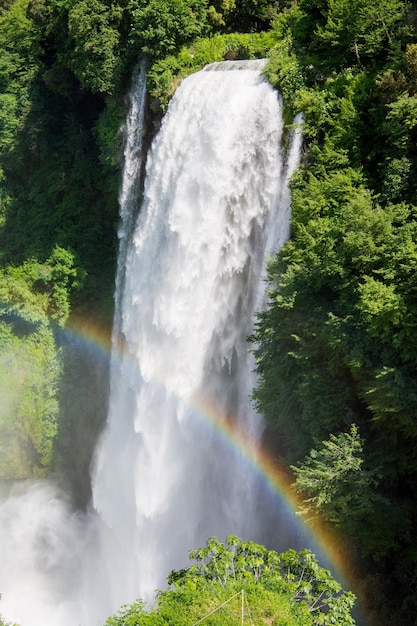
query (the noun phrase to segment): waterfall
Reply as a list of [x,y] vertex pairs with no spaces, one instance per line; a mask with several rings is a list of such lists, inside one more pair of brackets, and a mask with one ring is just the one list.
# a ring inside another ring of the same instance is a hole
[[251,405],[250,396],[254,383],[252,358],[246,340],[252,331],[255,311],[263,307],[265,260],[288,238],[290,225],[289,177],[299,161],[300,135],[295,133],[287,156],[282,146],[283,122],[281,97],[260,76],[263,61],[213,64],[184,80],[176,92],[148,154],[142,204],[139,214],[136,207],[140,186],[142,126],[145,92],[145,69],[140,67],[131,96],[131,109],[126,128],[127,135],[121,203],[120,247],[116,283],[110,406],[107,425],[96,451],[92,475],[93,509],[86,515],[72,513],[63,496],[51,483],[31,483],[14,490],[0,502],[0,613],[23,626],[90,626],[104,622],[107,615],[139,597],[151,601],[157,588],[163,588],[170,569],[186,566],[188,550],[201,546],[213,534],[223,541],[228,533],[265,543],[270,528],[257,477],[229,433],[235,428],[256,447],[265,427]]
[[120,299],[124,289],[124,280],[126,265],[126,259],[137,212],[138,199],[140,195],[140,181],[143,164],[143,134],[146,94],[146,64],[143,59],[135,69],[132,79],[132,88],[129,96],[130,106],[126,121],[125,136],[124,162],[122,182],[119,196],[120,216],[121,223],[118,231],[119,239],[115,293],[115,316],[112,341],[113,345],[117,344],[120,327],[121,304]]
[[[120,332],[123,336],[124,354],[117,354],[113,369],[108,427],[97,455],[93,486],[94,507],[120,540],[111,561],[130,572],[129,580],[120,579],[120,589],[111,588],[116,597],[127,596],[151,599],[155,590],[162,587],[170,569],[184,565],[184,555],[213,535],[223,538],[229,533],[262,538],[262,521],[257,514],[256,482],[243,458],[231,450],[218,433],[226,423],[237,421],[245,436],[256,442],[262,434],[263,421],[253,410],[250,399],[253,382],[253,364],[246,341],[253,328],[254,313],[265,287],[262,280],[265,255],[286,239],[289,233],[288,172],[282,149],[282,104],[276,92],[259,76],[263,61],[213,64],[183,81],[172,101],[148,157],[143,203],[127,256],[124,286],[120,299],[121,307]],[[296,145],[289,161],[293,169]]]

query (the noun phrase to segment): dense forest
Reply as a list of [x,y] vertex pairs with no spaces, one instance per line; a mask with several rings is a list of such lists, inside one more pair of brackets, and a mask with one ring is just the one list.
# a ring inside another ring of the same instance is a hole
[[210,62],[225,59],[268,57],[265,76],[283,94],[288,129],[296,112],[304,113],[304,145],[302,163],[292,182],[292,237],[269,267],[270,308],[259,316],[252,342],[260,381],[253,400],[269,422],[268,437],[279,443],[276,453],[291,467],[295,487],[304,501],[302,513],[313,521],[318,517],[337,532],[356,569],[357,589],[372,624],[416,624],[417,528],[417,290],[417,6],[402,0],[222,0],[210,4],[203,0],[0,0],[0,474],[3,480],[56,475],[71,488],[76,506],[86,506],[90,493],[86,480],[93,446],[106,413],[108,360],[77,342],[74,329],[110,340],[118,222],[118,192],[122,163],[124,120],[131,75],[140,57],[148,59],[147,143],[151,138],[180,79]]

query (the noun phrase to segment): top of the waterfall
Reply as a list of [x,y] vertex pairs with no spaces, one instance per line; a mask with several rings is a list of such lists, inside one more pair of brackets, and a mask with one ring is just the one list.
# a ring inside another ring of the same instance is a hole
[[266,65],[267,59],[256,59],[252,60],[244,60],[226,61],[216,62],[209,64],[204,67],[204,71],[219,71],[242,70],[249,70],[256,71],[260,72]]

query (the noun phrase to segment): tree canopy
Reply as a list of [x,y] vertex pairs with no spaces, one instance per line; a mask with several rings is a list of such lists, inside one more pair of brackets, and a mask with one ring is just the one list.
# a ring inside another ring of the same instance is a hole
[[[269,266],[269,309],[260,314],[253,339],[259,383],[253,394],[258,409],[266,416],[280,444],[280,453],[293,465],[296,487],[304,499],[303,511],[311,516],[318,515],[341,530],[341,538],[364,567],[362,583],[369,610],[378,625],[405,618],[411,606],[409,581],[416,577],[417,555],[412,545],[417,521],[413,500],[416,482],[416,328],[414,288],[416,235],[416,185],[412,173],[417,167],[414,113],[415,22],[407,4],[396,0],[374,4],[362,0],[352,3],[335,1],[303,2],[284,10],[274,25],[286,44],[272,50],[266,73],[272,83],[282,88],[289,110],[304,112],[304,159],[292,182],[292,237]],[[395,602],[384,603],[391,589],[395,589]],[[368,592],[377,575],[379,591]]]
[[158,593],[155,607],[147,608],[141,600],[123,608],[107,620],[106,626],[125,626],[132,624],[193,626],[201,622],[212,625],[225,626],[235,624],[243,612],[252,623],[279,626],[301,626],[327,624],[346,626],[355,624],[351,612],[354,601],[353,593],[343,591],[341,586],[331,575],[329,571],[319,566],[316,558],[308,549],[298,552],[292,550],[279,554],[256,543],[229,536],[224,544],[214,537],[207,540],[205,547],[190,552],[190,559],[195,561],[189,568],[171,572],[168,578],[169,588]]

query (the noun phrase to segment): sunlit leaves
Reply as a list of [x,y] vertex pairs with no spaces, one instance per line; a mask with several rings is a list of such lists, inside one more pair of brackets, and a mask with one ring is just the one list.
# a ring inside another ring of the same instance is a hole
[[118,29],[122,15],[122,9],[116,4],[108,6],[98,0],[88,2],[84,1],[75,3],[70,10],[68,18],[69,32],[75,43],[75,47],[71,63],[75,73],[83,84],[89,87],[92,91],[111,92],[115,83],[115,78],[120,69],[121,62],[118,48],[120,37],[120,33]]
[[[340,54],[340,65],[353,60],[360,63],[368,57],[380,53],[390,43],[393,36],[395,27],[404,19],[404,4],[399,0],[379,0],[372,4],[363,0],[329,0],[326,23],[317,29],[317,39],[334,49],[332,63]],[[342,56],[346,56],[345,61]]]
[[[302,84],[291,98],[291,106],[303,111],[306,146],[304,162],[292,181],[292,237],[269,268],[270,308],[260,315],[254,339],[259,384],[254,394],[256,405],[278,432],[282,455],[304,465],[303,479],[317,479],[316,489],[305,493],[310,513],[319,512],[331,523],[340,525],[352,538],[352,548],[378,561],[397,552],[399,560],[403,543],[410,549],[413,526],[408,495],[413,492],[416,472],[417,350],[416,288],[415,284],[417,239],[415,168],[417,132],[415,102],[416,50],[408,29],[401,31],[403,39],[395,39],[403,25],[403,4],[396,1],[376,3],[319,0],[301,3],[284,20],[281,30],[291,41],[291,53],[301,73]],[[333,477],[332,471],[343,457],[351,423],[357,423],[364,438],[362,451],[356,450],[359,467]]]
[[58,407],[57,388],[60,372],[60,363],[51,329],[45,324],[40,323],[33,325],[16,317],[12,324],[7,317],[9,324],[0,320],[0,477],[11,479],[39,477],[49,473],[52,457],[53,443],[57,430]]
[[53,443],[57,432],[58,418],[58,387],[61,370],[60,357],[49,318],[63,325],[69,314],[69,293],[75,274],[72,255],[67,251],[57,247],[44,265],[31,259],[19,267],[13,267],[0,271],[0,476],[8,478],[24,478],[46,475],[50,470],[52,459]]
[[120,626],[130,624],[193,626],[201,620],[209,626],[233,626],[242,619],[242,607],[253,623],[261,625],[298,626],[333,624],[340,626],[354,625],[351,610],[355,599],[352,593],[343,591],[341,586],[331,575],[329,571],[319,566],[317,559],[308,549],[298,552],[291,550],[279,554],[258,544],[230,535],[224,544],[214,537],[208,538],[205,547],[190,551],[190,558],[197,561],[187,569],[171,572],[168,579],[170,589],[158,593],[156,607],[147,610],[141,601],[122,609],[115,615],[107,620],[106,626]]
[[129,6],[132,22],[131,38],[139,41],[143,50],[149,53],[154,57],[166,56],[194,37],[204,33],[207,6],[205,1],[193,0],[189,3],[182,0],[174,0],[169,3],[162,3],[158,0],[152,0],[146,3],[136,0],[130,0]]
[[377,470],[366,470],[363,466],[363,444],[356,426],[352,424],[350,431],[334,435],[321,443],[320,447],[312,449],[301,465],[293,467],[296,477],[295,488],[303,496],[302,514],[313,518],[318,515],[322,518],[336,525],[342,525],[345,530],[354,531],[356,523],[363,523],[363,516],[371,511],[377,497],[374,487],[377,483]]
[[69,315],[69,297],[71,289],[75,284],[76,271],[73,266],[74,258],[71,252],[56,246],[51,255],[44,264],[32,259],[26,262],[20,267],[9,266],[6,270],[0,270],[0,313],[7,314],[16,314],[29,321],[35,322],[39,321],[46,322],[48,315],[56,322],[63,326]]
[[407,93],[403,93],[393,102],[387,105],[388,110],[384,130],[389,137],[391,143],[396,150],[404,151],[408,146],[410,141],[413,141],[414,134],[410,134],[417,126],[417,97],[408,95]]
[[[350,612],[354,599],[352,594],[343,592],[340,584],[331,577],[330,573],[319,565],[315,556],[308,550],[297,551],[291,550],[279,554],[251,541],[244,541],[234,536],[229,536],[225,545],[215,538],[208,539],[205,547],[191,552],[189,557],[196,560],[196,564],[187,570],[182,570],[177,577],[171,573],[171,582],[180,587],[191,579],[199,584],[203,580],[215,581],[223,585],[233,580],[237,588],[252,580],[259,586],[278,593],[291,595],[295,601],[309,610],[312,624],[325,623],[323,615],[329,620],[334,619],[335,624],[354,624]],[[344,621],[339,622],[333,613],[333,604],[336,599],[342,600],[343,612],[340,616]]]
[[183,46],[179,53],[167,56],[155,62],[148,72],[148,83],[152,97],[157,98],[161,108],[165,110],[171,97],[182,78],[201,69],[207,64],[214,62],[222,61],[226,58],[232,58],[236,57],[248,59],[264,58],[275,42],[274,35],[270,32],[264,33],[238,33],[218,34],[205,38],[198,38],[190,45]]

